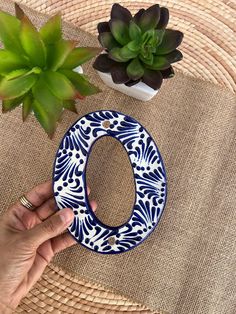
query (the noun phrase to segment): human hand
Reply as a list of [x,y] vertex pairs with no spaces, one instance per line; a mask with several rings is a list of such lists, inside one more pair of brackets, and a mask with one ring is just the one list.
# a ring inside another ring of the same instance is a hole
[[[56,253],[76,243],[74,239],[69,233],[60,234],[72,223],[74,215],[72,210],[68,208],[55,212],[57,208],[53,195],[51,180],[37,186],[25,195],[26,197],[36,208],[32,211],[24,207],[19,201],[10,207],[8,211],[1,217],[0,222],[0,313],[10,313],[17,307],[21,300],[27,293],[40,277],[48,264]],[[91,208],[95,211],[97,206],[96,201],[90,201]]]

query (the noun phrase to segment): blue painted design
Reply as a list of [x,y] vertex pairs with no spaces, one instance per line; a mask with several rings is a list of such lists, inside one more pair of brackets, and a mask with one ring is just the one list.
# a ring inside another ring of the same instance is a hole
[[[137,121],[130,117],[120,113],[113,111],[104,110],[90,113],[78,120],[66,133],[58,149],[54,165],[53,182],[54,195],[59,208],[69,207],[73,209],[75,217],[73,222],[68,229],[74,238],[80,243],[86,247],[99,253],[112,254],[125,252],[133,248],[142,242],[154,229],[157,225],[159,221],[165,205],[167,193],[166,188],[166,176],[163,162],[156,145],[149,134]],[[91,149],[96,140],[104,136],[111,136],[120,141],[127,152],[133,169],[136,193],[136,197],[132,215],[126,223],[118,227],[105,226],[95,215],[92,211],[89,204],[86,192],[86,166]],[[106,128],[102,123],[109,121],[110,125]]]

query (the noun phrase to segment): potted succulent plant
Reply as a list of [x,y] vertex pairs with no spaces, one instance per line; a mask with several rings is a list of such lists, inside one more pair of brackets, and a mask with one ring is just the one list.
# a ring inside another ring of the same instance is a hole
[[52,137],[59,119],[64,109],[67,109],[76,112],[75,103],[76,99],[84,97],[99,92],[99,89],[88,81],[87,77],[82,74],[82,68],[77,68],[99,53],[102,48],[86,47],[77,47],[77,41],[66,40],[62,38],[61,19],[60,15],[58,14],[49,19],[38,31],[20,7],[16,5],[16,17],[2,11],[0,11],[0,39],[4,45],[4,49],[0,49],[0,98],[2,101],[2,111],[7,112],[22,104],[23,121],[32,110],[35,116],[48,135]]
[[173,77],[174,71],[171,64],[182,59],[182,53],[176,49],[182,41],[183,37],[183,33],[179,31],[166,28],[169,20],[169,12],[167,8],[161,7],[157,4],[153,5],[147,9],[140,9],[133,17],[128,9],[118,4],[113,4],[111,12],[111,17],[109,22],[100,22],[97,27],[99,34],[98,39],[104,50],[96,59],[93,66],[98,72],[103,81],[109,86],[131,96],[141,100],[148,100],[154,96],[161,86],[163,79]]

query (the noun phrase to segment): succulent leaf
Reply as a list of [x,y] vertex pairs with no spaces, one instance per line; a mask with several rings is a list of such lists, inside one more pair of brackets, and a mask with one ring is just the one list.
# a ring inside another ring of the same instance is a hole
[[158,47],[157,48],[157,54],[160,55],[164,55],[169,53],[176,49],[181,43],[183,39],[183,33],[177,30],[166,29],[162,39],[162,41]]
[[141,79],[137,79],[139,80],[129,80],[129,81],[124,84],[129,87],[133,86],[141,81]]
[[127,25],[124,21],[117,19],[111,19],[109,23],[112,35],[113,35],[117,42],[121,44],[122,45],[126,45],[130,40],[129,34],[129,30],[128,23]]
[[110,29],[109,22],[100,22],[99,24],[98,22],[97,29],[99,34],[102,33],[106,32],[110,32]]
[[149,48],[153,47],[154,48],[157,44],[160,40],[161,41],[163,35],[163,31],[159,31],[152,29],[148,30],[142,35],[142,40],[144,47],[146,44]]
[[110,51],[109,52],[109,57],[113,60],[119,62],[126,62],[130,59],[128,58],[126,58],[122,57],[120,53],[121,49],[122,48],[114,48]]
[[54,44],[47,47],[50,47],[47,52],[47,64],[48,68],[54,71],[58,70],[64,63],[67,58],[72,50],[73,50],[77,42],[68,40],[61,39]]
[[128,82],[130,79],[127,73],[126,68],[127,64],[122,63],[118,63],[112,67],[111,71],[111,75],[112,79],[115,84],[122,84]]
[[138,26],[139,24],[139,22],[142,16],[146,10],[142,8],[143,9],[141,9],[134,15],[133,20]]
[[36,101],[42,105],[49,114],[53,115],[55,120],[57,121],[61,114],[62,110],[62,100],[58,98],[54,95],[44,79],[44,78],[43,74],[34,86],[32,90],[33,95]]
[[41,76],[44,79],[52,93],[58,98],[62,100],[68,99],[72,99],[76,96],[76,92],[75,89],[67,77],[66,76],[58,72],[50,71],[49,70],[42,73]]
[[0,50],[0,74],[5,74],[11,71],[18,69],[24,68],[28,66],[28,65],[27,61],[23,59],[20,55],[10,51],[4,50]]
[[163,79],[162,75],[160,71],[155,71],[147,69],[146,68],[142,79],[143,82],[155,90],[157,90],[161,87]]
[[[132,43],[129,43],[129,44],[121,48],[120,49],[119,55],[126,60],[132,59],[137,57],[139,51],[136,48],[136,52],[134,49],[132,50],[130,49],[128,45]],[[132,46],[131,44],[132,49],[133,47],[134,45]]]
[[35,98],[32,105],[35,116],[39,122],[50,138],[52,138],[56,128],[56,121],[54,115],[54,114],[48,112],[46,107],[39,103]]
[[22,46],[23,47],[26,54],[27,54],[33,65],[36,65],[43,68],[46,64],[46,49],[44,44],[37,30],[31,22],[26,16],[24,16],[21,21],[21,25],[20,38]]
[[18,52],[22,52],[22,47],[19,38],[20,26],[20,22],[16,17],[12,16],[9,14],[2,11],[0,11],[0,38],[4,45],[5,49],[7,49],[18,54],[20,53]]
[[4,113],[10,111],[14,109],[22,103],[22,101],[23,97],[21,97],[23,96],[12,99],[7,99],[2,101],[2,112]]
[[114,60],[110,59],[108,56],[108,54],[100,54],[96,59],[94,63],[93,62],[93,66],[95,69],[104,73],[107,73],[111,71],[112,66],[116,64]]
[[17,3],[14,3],[15,10],[15,14],[18,19],[20,20],[24,17],[25,13],[24,12],[21,8]]
[[135,40],[134,40],[130,42],[125,46],[127,46],[129,50],[137,52],[139,52],[141,48],[142,42],[141,44],[140,38]]
[[127,48],[132,51],[139,52],[141,48],[142,44],[141,40],[140,42],[140,37],[139,39],[134,40],[130,42],[126,45]]
[[102,49],[101,48],[91,47],[77,47],[72,50],[67,57],[61,67],[63,69],[73,69],[79,66],[88,61],[98,54],[98,53],[102,51]]
[[74,98],[75,100],[79,99],[83,100],[85,97],[86,96],[82,96],[77,90],[75,97]]
[[37,75],[33,74],[30,74],[30,75],[10,80],[8,80],[5,78],[2,79],[0,83],[0,99],[13,99],[17,97],[19,97],[23,95],[30,90],[32,86],[36,83],[37,79]]
[[158,29],[165,29],[169,21],[169,10],[165,7],[161,7],[160,10],[160,18],[158,23],[156,27]]
[[98,39],[100,43],[103,47],[108,49],[109,50],[110,50],[118,46],[118,47],[120,46],[118,42],[116,41],[111,32],[106,32],[99,34]]
[[11,80],[17,78],[17,77],[21,77],[27,74],[29,74],[30,70],[28,69],[16,69],[18,70],[14,70],[5,75],[5,79],[7,80]]
[[160,71],[162,75],[163,79],[165,79],[172,78],[175,74],[172,66],[171,66],[168,68]]
[[41,28],[39,32],[45,44],[53,44],[62,39],[61,24],[61,16],[60,14],[56,14],[47,21]]
[[154,70],[162,70],[167,68],[171,65],[170,64],[168,60],[165,56],[154,56],[152,65],[147,65],[147,68]]
[[116,3],[114,4],[113,4],[111,12],[111,18],[113,19],[117,19],[121,20],[126,23],[129,23],[132,18],[132,16],[129,10],[120,5],[121,4]]
[[76,104],[75,100],[67,100],[63,101],[63,107],[66,109],[75,113],[77,113],[76,107],[75,104]]
[[159,29],[155,30],[157,38],[156,39],[156,44],[157,46],[155,50],[157,50],[158,45],[162,42],[164,34],[165,34],[165,30],[163,29]]
[[31,92],[30,92],[26,94],[23,99],[22,108],[22,118],[24,122],[30,113],[31,113],[32,109],[33,98]]
[[34,97],[33,108],[36,117],[42,126],[50,137],[52,136],[56,128],[56,123],[59,119],[62,113],[63,109],[63,101],[54,95],[54,94],[49,87],[45,79],[45,75],[41,75],[40,79],[37,82],[33,88],[32,92]]
[[154,60],[153,54],[150,54],[148,59],[148,57],[143,57],[142,53],[141,55],[140,53],[139,57],[142,62],[147,65],[152,65],[153,64],[153,60]]
[[144,69],[141,63],[138,58],[134,58],[129,64],[127,68],[127,73],[130,79],[135,80],[137,80],[141,78],[144,74]]
[[135,40],[139,39],[142,33],[140,28],[139,27],[134,21],[130,21],[129,28],[129,35],[131,39],[131,40]]
[[160,17],[160,8],[158,4],[155,4],[147,9],[141,16],[139,20],[138,24],[143,32],[148,31],[146,30],[154,29],[157,25],[159,21]]
[[169,62],[170,63],[174,63],[179,61],[182,60],[183,56],[181,52],[180,51],[176,49],[176,50],[173,51],[168,54],[165,55],[165,56]]
[[65,70],[60,70],[60,74],[61,73],[68,78],[79,93],[83,96],[87,96],[95,94],[101,91],[100,90],[100,89],[89,82],[88,81],[85,77],[84,75],[78,73],[71,70],[69,70],[63,69]]

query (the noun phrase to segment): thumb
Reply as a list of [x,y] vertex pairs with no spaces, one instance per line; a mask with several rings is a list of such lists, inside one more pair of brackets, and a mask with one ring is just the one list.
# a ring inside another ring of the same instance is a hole
[[63,208],[65,209],[60,210],[55,214],[43,222],[37,225],[33,228],[27,231],[27,237],[30,242],[31,243],[35,246],[37,246],[37,247],[46,241],[60,234],[61,233],[72,223],[74,216],[72,209],[68,208]]

